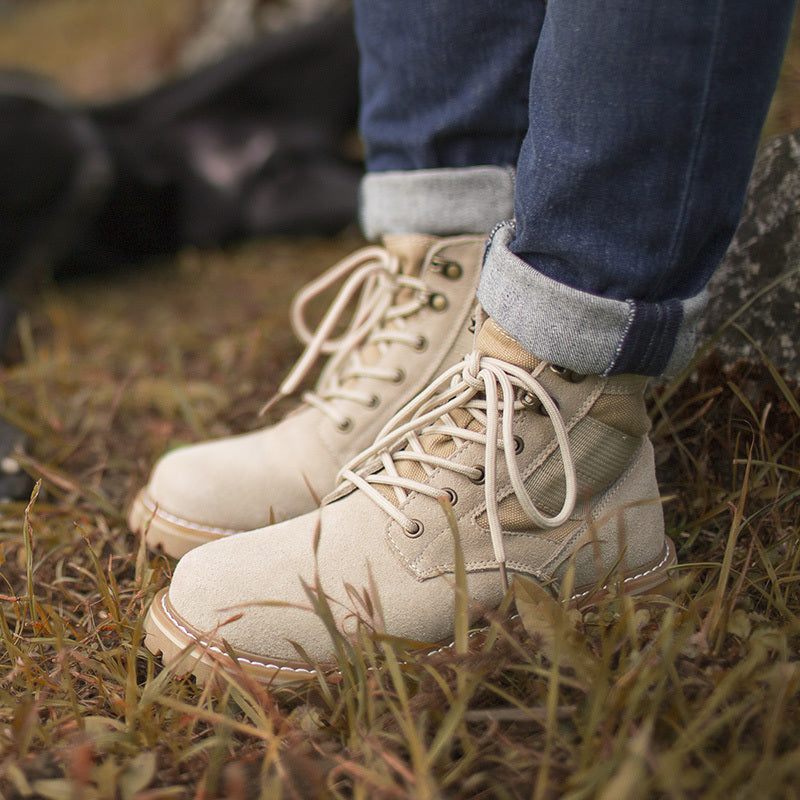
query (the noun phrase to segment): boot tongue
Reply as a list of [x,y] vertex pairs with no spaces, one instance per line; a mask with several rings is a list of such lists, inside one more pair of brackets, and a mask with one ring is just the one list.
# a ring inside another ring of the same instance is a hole
[[386,250],[398,258],[400,265],[400,272],[405,275],[412,276],[419,276],[427,253],[439,237],[423,234],[387,234],[382,237],[382,241]]
[[522,348],[520,344],[500,327],[493,319],[489,318],[480,329],[476,341],[476,349],[485,355],[494,358],[516,365],[529,372],[533,371],[541,361]]
[[[387,251],[398,259],[400,274],[412,277],[417,277],[421,274],[427,253],[439,237],[422,234],[389,234],[382,237],[382,244]],[[381,357],[381,351],[376,345],[368,343],[362,348],[361,357],[364,364],[372,366],[379,362]],[[404,288],[396,295],[395,304],[402,304],[410,301],[414,295],[414,290],[410,288]],[[392,328],[395,323],[388,323],[387,328]]]

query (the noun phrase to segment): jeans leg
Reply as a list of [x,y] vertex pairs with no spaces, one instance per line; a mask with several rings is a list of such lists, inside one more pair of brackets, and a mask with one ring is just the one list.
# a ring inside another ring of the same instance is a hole
[[360,56],[361,100],[360,127],[365,146],[367,172],[361,191],[361,223],[369,239],[381,234],[414,232],[435,234],[488,233],[496,223],[513,215],[513,168],[528,126],[528,98],[530,69],[544,14],[544,0],[438,0],[434,3],[417,0],[353,0]]
[[541,357],[584,372],[657,374],[679,368],[692,354],[695,322],[704,304],[703,290],[735,230],[759,136],[777,78],[795,1],[778,0],[763,5],[749,0],[613,0],[549,0],[531,75],[529,128],[518,160],[515,208],[516,226],[497,232],[489,251],[479,296],[487,311],[520,342]]
[[367,171],[408,170],[468,167],[483,165],[514,166],[528,126],[528,94],[531,66],[544,14],[543,0],[435,0],[354,0],[356,31],[360,55],[361,105],[360,126],[366,149]]

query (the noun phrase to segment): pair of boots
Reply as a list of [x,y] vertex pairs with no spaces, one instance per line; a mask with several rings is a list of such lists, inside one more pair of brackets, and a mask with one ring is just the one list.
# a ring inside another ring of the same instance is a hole
[[[641,376],[582,376],[536,359],[474,305],[484,250],[483,237],[396,236],[352,255],[299,293],[292,310],[293,326],[308,347],[280,389],[292,394],[312,364],[324,354],[329,358],[315,389],[302,395],[303,404],[274,426],[253,433],[183,448],[163,456],[130,510],[130,526],[179,560],[169,587],[156,596],[146,620],[146,646],[170,659],[190,647],[193,671],[202,679],[218,662],[235,657],[241,666],[263,680],[295,679],[331,665],[333,646],[326,624],[314,610],[315,596],[323,592],[339,631],[353,637],[362,626],[413,641],[439,644],[453,638],[455,619],[455,573],[459,560],[465,565],[470,618],[475,622],[501,603],[515,572],[555,587],[566,578],[575,602],[605,591],[648,592],[663,589],[676,556],[664,530]],[[307,327],[303,311],[310,298],[339,280],[345,284],[315,333]],[[343,335],[331,338],[344,308],[357,296],[356,309]]]

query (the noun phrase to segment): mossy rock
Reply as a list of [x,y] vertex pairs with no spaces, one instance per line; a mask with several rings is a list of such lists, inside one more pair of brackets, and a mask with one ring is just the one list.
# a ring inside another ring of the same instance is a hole
[[707,340],[727,325],[715,345],[727,366],[740,359],[760,360],[759,347],[770,361],[794,381],[800,383],[800,128],[791,133],[768,140],[759,153],[751,178],[739,227],[722,263],[709,285],[710,303],[701,327],[701,342]]

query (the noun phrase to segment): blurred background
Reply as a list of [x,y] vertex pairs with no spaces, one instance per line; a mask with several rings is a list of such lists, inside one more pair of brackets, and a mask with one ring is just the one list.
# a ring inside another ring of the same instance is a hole
[[354,221],[362,167],[356,127],[357,59],[349,7],[340,0],[175,0],[169,3],[74,0],[0,0],[0,290],[17,301],[53,276],[105,270],[179,252],[185,245],[218,246],[260,235],[336,233]]
[[[165,0],[0,0],[0,66],[24,67],[57,78],[61,84],[78,98],[94,99],[112,97],[124,92],[139,91],[170,75],[216,57],[261,32],[274,31],[314,18],[332,7],[344,5],[343,0]],[[765,136],[800,128],[800,32],[797,21]]]
[[163,79],[212,60],[263,33],[279,31],[314,19],[327,11],[345,6],[341,0],[165,0],[0,0],[0,67],[19,67],[40,72],[56,79],[77,99],[93,100],[113,98],[121,94],[143,90]]

